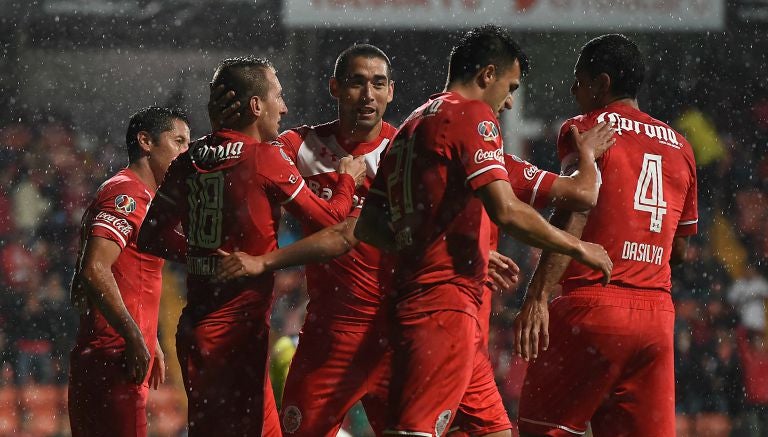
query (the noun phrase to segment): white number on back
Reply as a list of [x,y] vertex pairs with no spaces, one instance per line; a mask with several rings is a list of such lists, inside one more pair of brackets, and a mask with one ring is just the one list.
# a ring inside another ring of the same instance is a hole
[[645,153],[643,161],[642,168],[638,181],[634,197],[634,209],[640,211],[651,213],[649,231],[657,233],[661,233],[663,217],[667,211],[667,204],[664,199],[663,188],[662,156]]

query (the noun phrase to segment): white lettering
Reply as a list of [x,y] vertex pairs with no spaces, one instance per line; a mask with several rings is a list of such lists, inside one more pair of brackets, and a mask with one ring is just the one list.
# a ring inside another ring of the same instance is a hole
[[503,164],[504,162],[503,153],[502,149],[497,149],[494,151],[488,151],[480,149],[475,152],[474,158],[474,162],[477,164],[492,160],[495,160]]
[[674,131],[670,128],[660,125],[654,125],[643,123],[639,121],[629,119],[622,117],[617,113],[611,113],[605,112],[600,114],[597,118],[597,123],[607,122],[615,128],[618,135],[622,135],[625,132],[633,132],[636,134],[643,134],[648,137],[653,139],[657,139],[660,143],[680,149],[680,144]]
[[234,143],[229,142],[225,145],[210,146],[206,144],[200,143],[196,146],[192,152],[192,156],[197,163],[212,163],[232,159],[236,159],[240,157],[244,143],[239,141]]
[[662,247],[643,243],[625,241],[622,250],[621,258],[625,260],[644,262],[649,264],[662,265],[662,261],[664,249]]

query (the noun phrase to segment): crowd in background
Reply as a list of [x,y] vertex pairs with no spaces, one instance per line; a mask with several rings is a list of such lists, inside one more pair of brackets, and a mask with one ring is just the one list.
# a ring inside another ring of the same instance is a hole
[[[681,435],[768,435],[768,344],[766,340],[766,301],[768,297],[768,194],[768,96],[747,110],[748,122],[717,125],[715,114],[693,106],[682,108],[668,122],[686,136],[696,151],[699,179],[700,233],[690,241],[686,264],[674,268],[672,292],[677,312],[675,333],[678,425]],[[74,341],[78,317],[68,300],[68,283],[76,256],[80,219],[98,185],[126,163],[124,145],[78,132],[63,112],[37,112],[0,127],[0,280],[0,435],[67,435],[63,394],[60,398],[59,416],[48,429],[35,431],[35,417],[18,397],[3,396],[3,390],[20,393],[27,387],[58,387],[60,395],[67,380],[67,358]],[[527,275],[535,265],[537,252],[506,239],[500,247],[517,261],[523,272],[519,289],[495,296],[490,350],[497,373],[497,380],[510,412],[514,412],[526,364],[512,354],[512,322],[522,296]],[[306,297],[301,269],[281,273],[278,277],[273,318],[274,338],[299,332]],[[547,129],[540,138],[529,139],[523,157],[554,171],[554,129]],[[184,294],[182,275],[170,268],[164,293],[168,294],[160,313],[178,313]],[[161,344],[172,348],[174,328],[173,317],[161,316]],[[166,389],[181,395],[172,398],[183,403],[183,392],[176,377]],[[282,242],[297,238],[295,234],[285,234]],[[149,426],[151,434],[162,428]],[[179,427],[184,423],[167,419]]]

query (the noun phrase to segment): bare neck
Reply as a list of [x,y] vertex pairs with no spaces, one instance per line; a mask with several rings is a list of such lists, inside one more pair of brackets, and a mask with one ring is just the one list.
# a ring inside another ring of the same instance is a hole
[[161,180],[162,180],[163,174],[156,174],[160,172],[153,171],[149,161],[149,157],[143,157],[130,164],[127,168],[131,170],[143,183],[149,187],[152,192],[156,191]]

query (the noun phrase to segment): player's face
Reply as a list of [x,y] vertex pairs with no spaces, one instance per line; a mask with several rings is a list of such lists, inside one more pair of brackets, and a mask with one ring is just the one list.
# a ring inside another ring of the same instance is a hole
[[342,121],[342,125],[359,127],[365,129],[371,129],[380,123],[388,103],[393,100],[394,83],[389,79],[387,65],[384,59],[374,57],[359,56],[351,59],[348,67],[343,77],[338,80],[332,77],[330,85],[331,94],[338,99],[339,116]]
[[583,113],[587,113],[599,108],[599,100],[597,94],[596,95],[597,85],[596,80],[590,77],[588,73],[582,69],[578,68],[578,63],[574,73],[575,77],[574,82],[571,87],[571,92]]
[[496,113],[500,113],[507,109],[511,108],[514,100],[513,93],[520,87],[521,71],[519,62],[516,59],[511,67],[497,71],[493,78],[484,91],[484,100],[493,108]]
[[187,150],[190,142],[190,130],[187,124],[183,121],[179,119],[174,119],[172,123],[172,128],[161,133],[153,142],[153,146],[150,152],[150,160],[163,175],[172,161],[180,154]]
[[261,111],[256,123],[262,141],[271,141],[277,138],[279,134],[281,116],[287,113],[287,107],[284,102],[282,88],[278,79],[275,73],[272,69],[268,69],[265,74],[269,86],[265,97],[260,99]]

